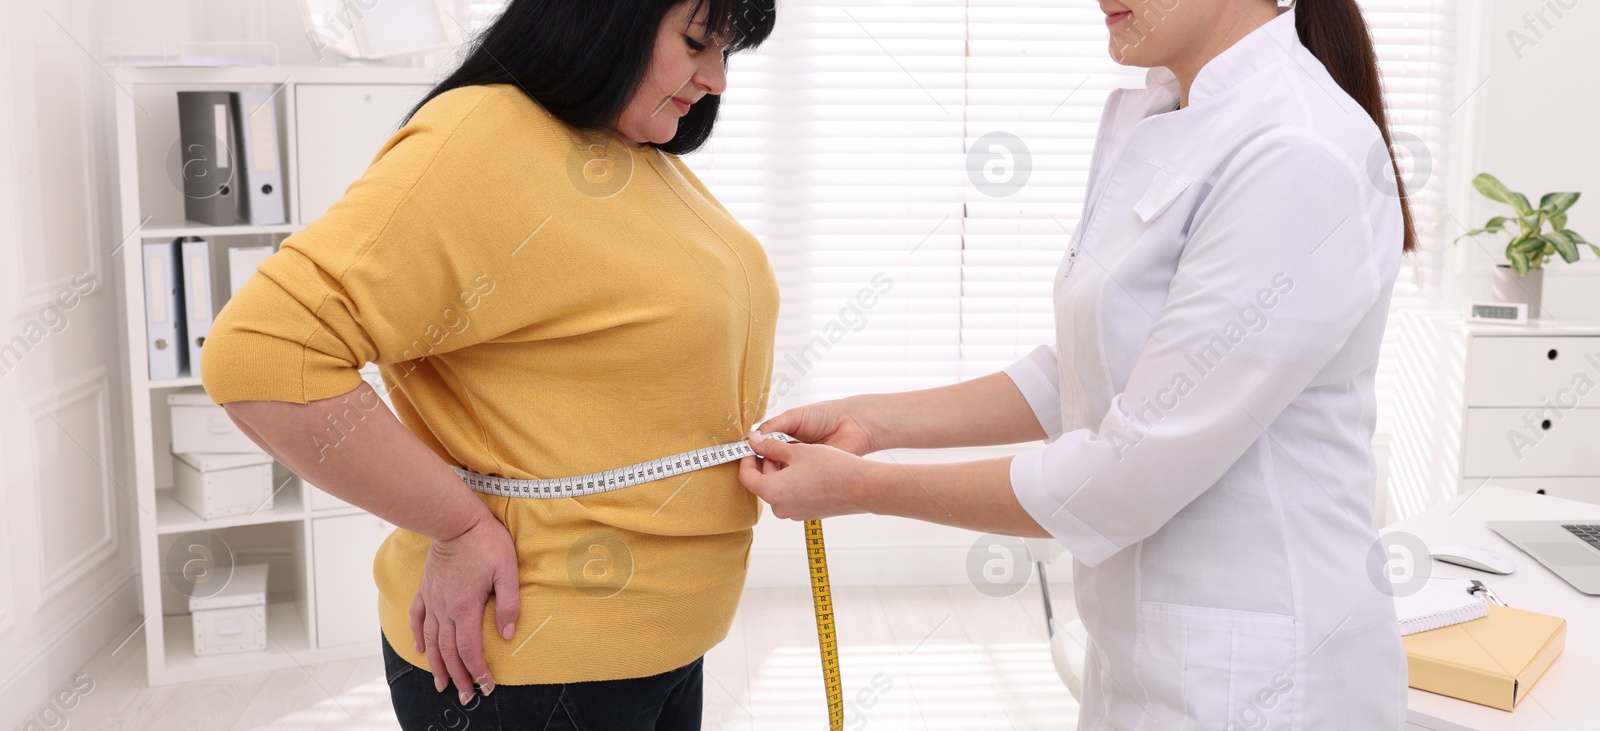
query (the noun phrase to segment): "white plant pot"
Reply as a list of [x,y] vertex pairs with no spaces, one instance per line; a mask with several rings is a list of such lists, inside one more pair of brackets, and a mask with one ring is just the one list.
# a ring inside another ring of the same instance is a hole
[[1531,268],[1526,276],[1519,276],[1514,268],[1508,265],[1498,265],[1494,271],[1492,279],[1492,289],[1493,297],[1496,301],[1510,303],[1520,303],[1528,305],[1528,316],[1530,320],[1538,318],[1541,305],[1544,268]]

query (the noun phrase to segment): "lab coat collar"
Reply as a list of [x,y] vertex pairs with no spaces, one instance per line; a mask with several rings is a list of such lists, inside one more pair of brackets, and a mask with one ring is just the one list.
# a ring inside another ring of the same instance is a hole
[[[1305,52],[1299,41],[1295,23],[1295,14],[1292,7],[1246,36],[1208,62],[1200,71],[1190,90],[1189,104],[1193,104],[1224,91],[1239,82],[1252,76],[1266,66],[1283,60],[1296,54]],[[1153,67],[1147,72],[1146,87],[1153,90],[1160,89],[1167,92],[1166,106],[1177,100],[1179,89],[1176,76],[1167,67]]]

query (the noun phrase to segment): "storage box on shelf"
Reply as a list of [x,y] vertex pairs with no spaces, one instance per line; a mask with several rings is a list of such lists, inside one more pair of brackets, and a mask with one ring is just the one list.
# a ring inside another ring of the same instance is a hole
[[1399,408],[1395,422],[1390,488],[1400,518],[1409,517],[1434,502],[1487,483],[1600,504],[1600,449],[1595,448],[1595,435],[1600,434],[1600,325],[1541,320],[1524,325],[1465,324],[1458,313],[1405,313],[1400,318]]
[[[224,526],[208,525],[199,530],[158,535],[156,545],[161,560],[158,593],[162,614],[164,666],[169,673],[200,677],[247,671],[265,661],[269,667],[322,653],[308,631],[311,610],[310,575],[303,547],[310,539],[303,519]],[[259,631],[267,643],[262,651],[213,652],[212,640],[227,640],[228,635],[207,638],[206,615],[195,616],[195,610],[236,609],[245,604],[262,607],[259,615],[253,608],[243,613],[223,612],[223,619],[265,620]],[[265,567],[263,586],[253,574]],[[228,599],[229,593],[244,588],[241,598]]]
[[264,651],[267,646],[266,613],[268,564],[251,564],[234,567],[227,583],[221,590],[208,596],[191,596],[188,602],[193,628],[194,653],[198,657],[223,654]]
[[[355,507],[331,497],[270,462],[207,471],[216,459],[191,461],[192,474],[174,454],[260,451],[223,432],[225,416],[200,391],[199,371],[192,367],[175,378],[150,379],[141,245],[193,236],[208,240],[212,262],[231,261],[231,250],[275,245],[322,214],[364,170],[406,113],[426,92],[436,72],[410,68],[254,67],[246,68],[114,68],[119,177],[120,245],[122,314],[125,337],[131,441],[143,607],[164,620],[145,624],[148,680],[157,685],[376,654],[376,598],[371,576],[372,552],[392,528]],[[186,221],[177,92],[193,90],[264,92],[276,108],[288,223],[210,226]],[[255,652],[198,656],[183,572],[249,564],[270,563],[262,614],[266,649]],[[235,510],[247,491],[258,495],[262,465],[272,470],[270,499],[228,516],[206,508],[207,479],[224,481],[211,488],[233,486]],[[250,477],[227,471],[253,468]],[[191,555],[196,546],[210,546],[202,555]]]
[[245,454],[261,453],[261,449],[238,428],[223,408],[215,403],[201,388],[188,388],[169,393],[167,399],[172,421],[172,450],[175,454],[194,453]]
[[178,502],[203,519],[215,519],[252,513],[274,507],[273,460],[266,454],[212,454],[174,453],[175,487],[174,496]]

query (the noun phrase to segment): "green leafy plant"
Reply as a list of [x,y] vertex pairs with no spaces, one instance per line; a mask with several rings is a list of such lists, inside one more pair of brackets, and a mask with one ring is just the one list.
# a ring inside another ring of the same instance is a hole
[[[1473,187],[1485,197],[1512,207],[1515,215],[1491,217],[1484,226],[1470,231],[1455,240],[1485,233],[1510,233],[1511,237],[1506,249],[1506,257],[1520,276],[1526,276],[1531,269],[1540,268],[1555,254],[1568,263],[1576,262],[1579,257],[1579,247],[1587,246],[1599,257],[1600,248],[1586,240],[1579,234],[1566,228],[1567,212],[1580,197],[1579,192],[1558,192],[1545,194],[1536,209],[1525,195],[1510,190],[1498,179],[1486,172],[1472,178]],[[1544,230],[1547,223],[1552,230]]]

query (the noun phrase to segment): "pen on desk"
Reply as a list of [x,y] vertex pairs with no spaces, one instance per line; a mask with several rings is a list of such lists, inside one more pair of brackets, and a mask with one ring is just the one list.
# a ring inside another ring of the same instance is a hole
[[1475,579],[1471,581],[1473,588],[1469,589],[1469,593],[1477,594],[1481,593],[1490,601],[1501,606],[1509,606],[1503,601],[1486,585],[1480,581]]

